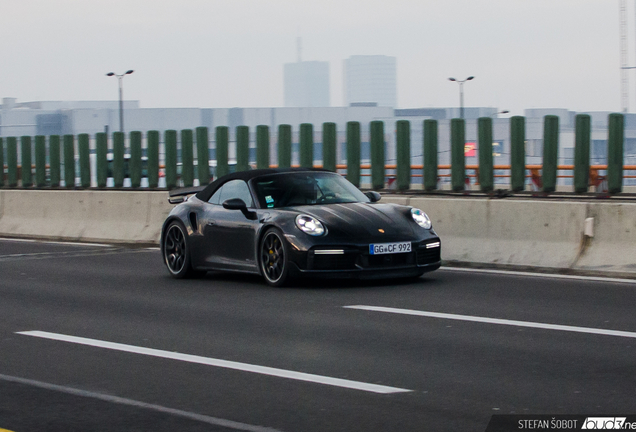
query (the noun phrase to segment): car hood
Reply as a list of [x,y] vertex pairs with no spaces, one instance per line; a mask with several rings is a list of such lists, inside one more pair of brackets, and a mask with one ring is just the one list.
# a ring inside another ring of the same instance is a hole
[[407,216],[410,208],[393,204],[348,203],[344,204],[334,204],[315,206],[301,206],[290,209],[298,213],[312,216],[324,223],[327,227],[330,236],[341,236],[350,240],[371,241],[405,241],[411,239],[414,234],[412,224]]

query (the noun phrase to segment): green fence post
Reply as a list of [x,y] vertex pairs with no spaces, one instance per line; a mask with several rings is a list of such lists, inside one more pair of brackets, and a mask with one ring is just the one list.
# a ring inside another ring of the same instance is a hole
[[75,142],[74,135],[66,134],[63,138],[63,145],[64,167],[64,179],[66,188],[74,188],[75,186],[76,169],[75,168]]
[[237,164],[236,171],[245,171],[250,169],[249,162],[249,126],[237,126],[236,131],[237,160]]
[[607,180],[609,193],[613,194],[622,192],[624,155],[624,114],[614,113],[609,115],[608,126],[608,158]]
[[323,160],[323,168],[331,171],[336,172],[337,158],[337,137],[336,124],[332,122],[324,122],[322,128],[322,138]]
[[17,137],[7,137],[7,154],[8,176],[8,187],[17,187],[18,183],[18,177],[17,170],[18,172],[17,143]]
[[346,176],[347,180],[357,187],[360,188],[360,173],[361,151],[360,123],[355,121],[347,122],[347,172]]
[[256,128],[256,135],[257,167],[258,169],[269,168],[270,164],[270,144],[269,127],[265,125],[258,125]]
[[159,137],[160,139],[159,131],[155,130],[152,130],[147,132],[147,168],[148,184],[149,188],[158,188],[159,172]]
[[589,115],[584,114],[580,114],[576,116],[574,160],[574,191],[577,193],[586,193],[588,190],[589,182],[590,160],[590,147],[591,125],[591,119]]
[[177,130],[167,130],[164,135],[165,145],[165,176],[167,189],[174,189],[177,184]]
[[30,187],[33,185],[32,174],[32,141],[30,136],[21,136],[21,167],[22,187]]
[[182,170],[181,175],[184,187],[189,187],[193,186],[194,175],[193,154],[193,147],[194,143],[193,138],[193,131],[190,129],[181,130],[181,154]]
[[559,132],[559,117],[554,115],[548,115],[544,117],[543,152],[542,183],[542,192],[549,193],[556,191],[558,158]]
[[479,176],[480,190],[487,193],[493,191],[494,187],[493,154],[493,150],[492,145],[493,141],[492,124],[492,117],[483,117],[478,119],[478,134],[479,170]]
[[278,168],[287,168],[291,167],[292,145],[292,130],[291,125],[283,124],[278,126]]
[[207,127],[197,127],[196,130],[197,154],[197,173],[200,185],[205,185],[210,183],[209,153],[209,135]]
[[451,120],[451,187],[454,192],[465,191],[465,123],[464,119],[458,119],[456,118]]
[[90,139],[88,134],[79,134],[78,137],[79,168],[80,170],[80,184],[82,188],[89,188],[91,185],[91,181],[89,147],[89,139]]
[[123,186],[125,175],[125,162],[124,158],[125,146],[125,136],[123,132],[113,132],[113,170],[114,188],[122,188]]
[[[41,188],[46,186],[46,137],[42,135],[37,135],[35,138],[35,183],[36,187]],[[1,144],[0,146],[0,152],[2,151]],[[0,183],[1,186],[1,180]]]
[[2,137],[0,137],[0,187],[4,186],[5,182],[4,177],[5,179],[4,160],[4,141]]
[[108,152],[108,137],[106,133],[102,132],[96,134],[96,170],[97,188],[104,188],[107,186],[108,168],[107,154]]
[[429,119],[423,121],[423,151],[424,157],[423,170],[423,183],[426,191],[433,191],[437,189],[438,177],[438,121]]
[[60,135],[51,135],[49,138],[49,155],[50,177],[50,183],[51,187],[59,187],[61,178],[60,143]]
[[45,136],[39,135],[35,137],[35,185],[40,188],[46,186],[46,147],[45,143],[46,139]]
[[406,120],[399,120],[396,125],[397,167],[397,190],[409,190],[411,181],[410,146],[410,122]]
[[384,129],[384,123],[381,121],[371,121],[370,126],[371,175],[372,189],[377,190],[384,188],[385,176],[385,152]]
[[221,177],[229,173],[229,166],[228,162],[229,154],[229,128],[225,126],[218,126],[215,130],[216,152],[216,169],[215,178]]
[[304,123],[300,125],[300,150],[299,148],[300,156],[300,166],[302,167],[309,168],[313,167],[313,125],[308,123]]
[[130,134],[130,149],[129,170],[129,174],[131,181],[131,188],[139,188],[141,184],[142,164],[141,158],[142,156],[142,133],[139,131],[132,131]]
[[525,163],[525,117],[521,116],[513,116],[510,120],[510,128],[511,150],[510,162],[511,166],[511,190],[514,192],[524,191],[525,187],[526,166]]

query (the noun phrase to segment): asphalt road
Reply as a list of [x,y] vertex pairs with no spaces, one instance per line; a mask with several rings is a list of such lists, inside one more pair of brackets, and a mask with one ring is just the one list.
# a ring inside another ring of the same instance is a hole
[[492,414],[636,414],[636,287],[635,283],[490,273],[442,269],[411,282],[388,281],[359,283],[307,281],[285,289],[268,288],[258,277],[212,273],[199,280],[180,281],[169,278],[157,250],[0,240],[0,428],[16,432],[47,431],[399,431],[484,431]]

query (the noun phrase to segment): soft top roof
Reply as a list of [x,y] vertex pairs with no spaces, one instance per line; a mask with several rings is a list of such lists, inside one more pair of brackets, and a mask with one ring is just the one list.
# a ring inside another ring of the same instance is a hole
[[260,169],[243,171],[231,173],[217,179],[211,183],[201,191],[196,194],[197,198],[203,201],[208,201],[211,196],[215,193],[218,188],[228,181],[238,179],[246,181],[246,182],[254,178],[266,175],[275,174],[279,174],[299,172],[332,172],[328,170],[319,168],[269,168],[265,169]]

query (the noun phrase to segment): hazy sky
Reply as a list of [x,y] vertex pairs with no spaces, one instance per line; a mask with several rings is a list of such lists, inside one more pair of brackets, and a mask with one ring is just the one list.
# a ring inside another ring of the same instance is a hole
[[[343,106],[342,72],[344,59],[352,55],[384,54],[397,57],[398,108],[450,106],[458,105],[458,85],[447,80],[473,75],[477,78],[465,85],[465,106],[492,106],[521,115],[525,108],[555,107],[583,111],[620,109],[619,1],[611,0],[209,0],[0,0],[0,97],[14,97],[21,101],[44,100],[117,100],[117,80],[104,74],[134,69],[135,73],[124,78],[124,98],[139,100],[142,107],[260,107],[283,106],[283,63],[296,61],[296,36],[302,36],[302,59],[330,62],[332,106]],[[636,108],[636,72],[631,72],[631,109]],[[630,27],[630,62],[635,63],[636,38]],[[629,25],[635,27],[634,0],[628,0]]]

